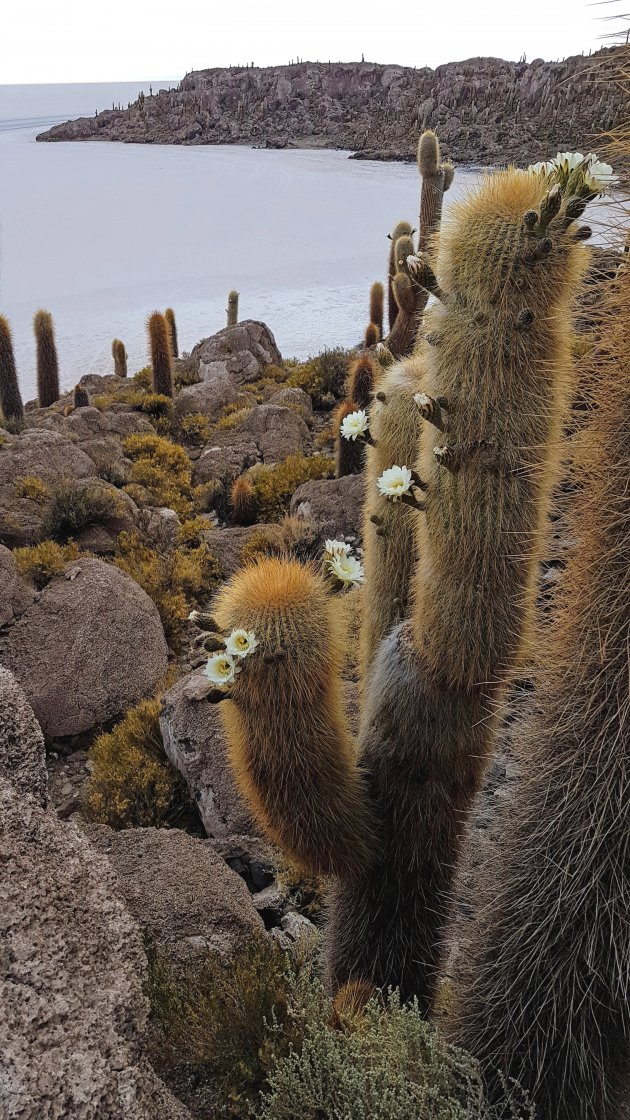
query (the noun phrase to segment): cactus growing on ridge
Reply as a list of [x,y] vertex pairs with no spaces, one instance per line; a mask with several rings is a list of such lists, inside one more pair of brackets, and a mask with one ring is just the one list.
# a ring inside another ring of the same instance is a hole
[[430,252],[433,247],[433,241],[440,225],[444,192],[450,188],[454,175],[453,165],[449,163],[441,163],[438,138],[432,130],[426,130],[419,138],[417,150],[417,162],[422,181],[418,247],[419,252]]
[[236,290],[231,290],[228,295],[227,320],[227,327],[235,327],[238,323],[239,293]]
[[86,389],[78,384],[74,387],[73,396],[73,405],[75,409],[89,406],[89,396]]
[[4,316],[0,316],[0,407],[3,420],[15,430],[24,426],[24,410],[16,368],[11,329],[8,321]]
[[37,380],[39,407],[47,407],[53,404],[58,400],[60,395],[58,361],[54,332],[54,326],[51,314],[44,310],[39,310],[34,317],[33,324],[36,343]]
[[164,314],[164,316],[168,326],[171,345],[172,358],[179,358],[178,340],[176,320],[174,310],[171,308],[167,308]]
[[127,364],[127,356],[124,344],[120,339],[114,339],[112,343],[112,355],[114,362],[114,375],[121,377],[126,378],[128,373]]
[[149,339],[152,371],[152,382],[154,392],[169,397],[173,396],[172,364],[171,345],[168,325],[163,314],[155,310],[148,318],[147,327]]
[[538,625],[535,704],[517,726],[512,742],[520,772],[481,882],[481,903],[465,933],[455,997],[447,1025],[449,1034],[481,1061],[491,1101],[501,1097],[500,1077],[517,1078],[530,1093],[537,1115],[562,1120],[624,1120],[630,1091],[630,1010],[627,991],[630,972],[630,902],[628,894],[628,839],[630,827],[630,697],[628,673],[630,642],[630,354],[626,329],[630,315],[630,275],[622,270],[599,302],[601,318],[585,378],[594,407],[583,431],[572,442],[573,473],[583,483],[570,512],[567,538],[575,544],[556,594],[550,623]]
[[359,410],[365,410],[369,407],[376,378],[378,374],[378,365],[369,353],[363,352],[350,362],[347,381],[346,399],[339,405],[334,414],[332,425],[335,436],[336,477],[358,473],[362,470],[365,451],[363,440],[347,438],[343,435],[342,427],[344,419]]
[[246,526],[254,524],[257,514],[257,505],[255,491],[250,480],[243,474],[233,482],[230,491],[229,502],[232,520],[236,525]]

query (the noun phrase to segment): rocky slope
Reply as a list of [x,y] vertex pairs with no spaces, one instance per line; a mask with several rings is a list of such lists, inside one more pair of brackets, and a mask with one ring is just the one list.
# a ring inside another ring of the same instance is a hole
[[141,98],[130,107],[57,125],[37,138],[49,141],[94,139],[141,143],[213,144],[240,143],[272,147],[318,147],[350,149],[364,158],[411,158],[418,126],[437,129],[447,156],[457,161],[485,164],[511,160],[529,162],[560,150],[594,146],[599,136],[622,121],[623,92],[602,81],[613,65],[614,50],[606,49],[591,57],[573,56],[561,62],[510,62],[494,58],[477,58],[441,65],[436,70],[369,63],[302,63],[281,67],[213,69],[189,73],[176,89]]

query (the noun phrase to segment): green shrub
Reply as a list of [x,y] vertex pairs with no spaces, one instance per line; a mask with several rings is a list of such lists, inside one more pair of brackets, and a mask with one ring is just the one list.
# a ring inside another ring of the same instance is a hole
[[63,573],[66,564],[78,557],[80,553],[79,549],[73,542],[64,546],[52,540],[45,540],[36,545],[17,548],[12,552],[18,568],[22,575],[33,581],[38,589],[42,589],[52,578]]
[[238,427],[246,418],[252,410],[252,406],[241,406],[236,404],[232,404],[225,407],[223,414],[214,426],[214,430],[232,430]]
[[159,727],[160,699],[156,697],[142,702],[128,712],[112,731],[99,735],[88,752],[92,770],[84,792],[83,808],[88,820],[109,825],[115,829],[175,825],[194,819],[194,813],[184,781],[166,758]]
[[251,533],[240,552],[240,560],[244,564],[260,557],[274,556],[297,559],[303,562],[314,559],[320,551],[313,526],[308,519],[285,516],[277,524],[263,525]]
[[303,389],[311,398],[316,408],[332,408],[337,400],[341,399],[345,394],[345,390],[349,352],[341,348],[325,349],[320,355],[304,362],[290,363],[292,367],[286,381],[287,385]]
[[51,495],[42,523],[42,537],[58,540],[63,543],[89,526],[106,522],[121,515],[123,507],[119,498],[103,486],[71,480],[65,480],[57,484]]
[[202,413],[190,413],[181,417],[178,423],[178,433],[183,440],[195,446],[202,446],[207,442],[210,437],[211,429],[210,423],[207,416]]
[[274,465],[258,466],[251,469],[247,476],[251,480],[255,494],[259,521],[279,521],[289,510],[291,497],[297,488],[305,482],[314,479],[331,478],[334,474],[334,459],[319,454],[311,457],[298,455],[290,456],[282,462]]
[[157,434],[134,434],[127,437],[123,446],[126,455],[133,460],[130,482],[145,487],[154,495],[156,505],[171,507],[181,517],[189,517],[192,511],[191,490],[192,469],[190,461],[184,449],[172,441]]
[[45,501],[49,496],[50,490],[47,484],[37,476],[27,475],[15,481],[14,486],[17,498],[25,498],[39,502]]

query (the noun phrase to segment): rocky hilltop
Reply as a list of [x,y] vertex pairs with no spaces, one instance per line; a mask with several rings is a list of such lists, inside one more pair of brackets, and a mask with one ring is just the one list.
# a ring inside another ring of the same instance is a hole
[[308,63],[266,68],[219,68],[189,73],[177,88],[142,97],[131,106],[58,125],[37,137],[41,141],[102,140],[142,143],[213,144],[240,143],[268,147],[317,147],[350,149],[361,158],[402,159],[413,158],[417,127],[437,129],[446,155],[459,162],[488,164],[510,160],[528,162],[556,151],[589,146],[623,119],[623,92],[601,78],[612,69],[615,50],[605,49],[590,57],[574,56],[559,62],[532,61],[515,63],[494,58],[477,58],[441,65],[436,70],[369,63]]

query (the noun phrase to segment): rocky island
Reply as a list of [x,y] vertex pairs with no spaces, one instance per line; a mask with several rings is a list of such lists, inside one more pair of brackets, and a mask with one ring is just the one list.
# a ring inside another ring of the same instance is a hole
[[315,147],[348,149],[360,158],[414,159],[416,128],[437,129],[446,155],[457,162],[487,165],[509,161],[529,162],[532,152],[543,154],[582,147],[618,126],[624,118],[624,92],[609,80],[615,65],[615,51],[606,48],[591,56],[571,56],[560,62],[512,62],[494,58],[476,58],[444,64],[436,68],[360,63],[299,63],[285,66],[216,68],[189,73],[176,88],[142,96],[132,105],[57,125],[36,137],[41,141],[95,140],[159,144],[247,144],[264,147]]

